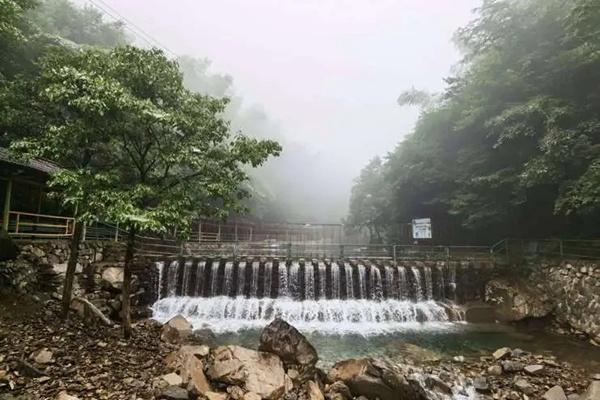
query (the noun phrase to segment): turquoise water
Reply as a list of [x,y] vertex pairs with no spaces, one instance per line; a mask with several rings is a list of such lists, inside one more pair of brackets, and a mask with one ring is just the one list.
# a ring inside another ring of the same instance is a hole
[[[495,324],[438,323],[416,325],[395,333],[365,336],[355,334],[337,335],[306,332],[306,336],[318,351],[321,366],[325,368],[340,360],[359,357],[383,357],[393,360],[449,358],[460,355],[469,358],[477,358],[483,355],[489,355],[496,349],[504,346],[521,349],[538,354],[555,355],[559,361],[564,361],[591,371],[600,371],[600,349],[588,343],[563,336],[554,335],[538,329],[520,329],[509,325]],[[252,329],[229,333],[220,333],[216,337],[213,344],[237,344],[252,348],[258,348],[260,330]]]

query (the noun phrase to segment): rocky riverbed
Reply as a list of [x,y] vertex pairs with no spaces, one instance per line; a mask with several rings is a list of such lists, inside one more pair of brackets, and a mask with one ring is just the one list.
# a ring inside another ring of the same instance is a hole
[[177,317],[163,326],[148,320],[136,323],[132,340],[122,341],[119,326],[90,325],[75,315],[65,324],[57,317],[58,303],[52,300],[43,303],[15,297],[0,300],[0,399],[178,399],[241,400],[278,399],[294,400],[407,399],[551,399],[588,400],[600,398],[600,375],[560,362],[551,356],[530,354],[517,349],[503,348],[474,360],[458,356],[452,359],[393,362],[382,359],[361,358],[342,361],[325,371],[317,367],[318,354],[305,337],[284,321],[276,320],[263,330],[258,350],[237,346],[218,346],[210,348],[192,333],[191,325],[182,317]]

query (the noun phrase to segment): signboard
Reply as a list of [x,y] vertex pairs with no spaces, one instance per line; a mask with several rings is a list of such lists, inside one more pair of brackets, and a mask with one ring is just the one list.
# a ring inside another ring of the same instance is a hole
[[420,218],[418,219],[412,219],[412,231],[413,239],[432,239],[431,218]]

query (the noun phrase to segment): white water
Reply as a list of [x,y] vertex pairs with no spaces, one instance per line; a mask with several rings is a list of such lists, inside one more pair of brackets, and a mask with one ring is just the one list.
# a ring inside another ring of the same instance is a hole
[[252,284],[250,290],[250,296],[252,297],[256,297],[258,292],[259,269],[260,264],[258,261],[254,261],[253,263],[252,261],[252,277],[251,282]]
[[353,275],[352,267],[349,263],[345,263],[344,268],[345,268],[346,288],[347,299],[354,299],[354,294]]
[[340,274],[339,267],[337,263],[333,263],[331,264],[332,286],[332,298],[336,299],[340,299],[341,298],[340,289]]
[[202,261],[198,263],[197,269],[196,282],[195,295],[197,296],[201,296],[203,291],[204,280],[204,276],[206,261]]
[[306,333],[314,331],[331,334],[345,334],[349,333],[365,335],[371,335],[410,329],[442,328],[450,321],[446,308],[438,303],[430,301],[416,303],[408,301],[390,300],[380,301],[358,300],[318,300],[298,301],[288,298],[255,298],[218,296],[209,298],[189,297],[171,297],[158,300],[153,307],[153,318],[164,323],[177,314],[181,314],[193,324],[194,329],[209,328],[216,332],[235,332],[245,329],[260,329],[276,317],[280,317]]
[[264,290],[263,297],[270,297],[271,292],[272,280],[272,262],[269,261],[265,263],[264,272]]
[[163,263],[162,261],[157,263],[158,273],[159,271],[158,283],[157,298],[159,299],[161,298],[162,286],[164,270],[164,261]]
[[231,294],[233,282],[233,262],[227,262],[225,265],[224,274],[223,293],[227,295]]
[[318,273],[319,289],[319,293],[318,298],[323,299],[327,298],[326,297],[325,287],[326,285],[326,267],[325,263],[319,261],[318,266]]
[[310,263],[306,263],[304,267],[305,288],[304,286],[305,291],[304,295],[306,300],[315,300],[314,279],[314,266]]
[[289,295],[289,291],[288,276],[287,269],[285,263],[281,262],[278,267],[279,281],[279,297],[288,297]]
[[245,266],[246,268],[246,262],[240,262],[238,266],[238,282],[237,293],[235,293],[239,296],[243,296],[244,294],[245,283],[246,277]]

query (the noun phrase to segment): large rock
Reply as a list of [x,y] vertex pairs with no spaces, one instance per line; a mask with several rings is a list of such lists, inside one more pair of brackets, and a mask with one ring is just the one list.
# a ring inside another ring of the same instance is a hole
[[11,260],[16,258],[18,254],[18,247],[14,243],[11,238],[6,231],[0,229],[0,261],[4,261]]
[[178,371],[183,383],[192,394],[196,395],[200,395],[213,390],[204,373],[204,365],[201,357],[206,356],[206,350],[205,346],[182,346],[180,349],[168,355],[165,361],[168,368]]
[[312,370],[318,361],[318,356],[316,350],[310,343],[297,329],[281,319],[277,318],[267,326],[264,329],[261,335],[259,350],[275,354],[280,357],[287,369],[292,368],[297,369],[301,374],[306,373]]
[[402,372],[396,371],[390,366],[377,360],[369,359],[350,359],[335,364],[328,374],[327,378],[329,382],[333,383],[341,380],[348,386],[351,392],[355,397],[364,396],[370,399],[378,398],[381,400],[427,400],[427,394],[417,381],[409,378]]
[[166,342],[171,343],[179,343],[183,341],[191,335],[193,327],[191,323],[181,315],[177,315],[168,321],[161,329],[161,339]]
[[108,290],[118,291],[122,291],[123,279],[123,269],[118,267],[107,267],[102,273],[102,287]]
[[274,354],[247,349],[239,346],[221,346],[213,350],[212,355],[212,364],[207,371],[207,375],[212,381],[241,386],[247,391],[253,392],[265,399],[273,399],[281,397],[285,390],[285,373],[282,362],[278,356]]
[[600,398],[600,381],[595,380],[591,382],[586,391],[580,398],[580,400],[599,400]]
[[562,387],[557,385],[551,388],[544,394],[542,398],[545,400],[567,400],[567,398]]
[[500,279],[488,281],[485,290],[485,298],[487,302],[496,306],[496,315],[498,319],[505,321],[519,321],[528,318],[540,318],[548,316],[552,311],[554,307],[554,303],[548,294],[534,286],[521,283],[514,283]]

